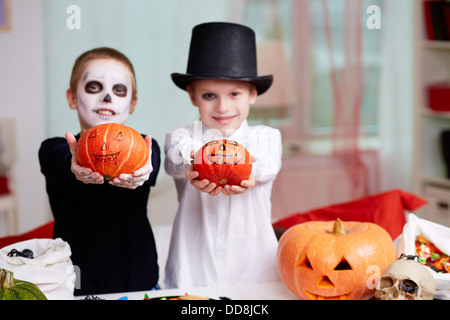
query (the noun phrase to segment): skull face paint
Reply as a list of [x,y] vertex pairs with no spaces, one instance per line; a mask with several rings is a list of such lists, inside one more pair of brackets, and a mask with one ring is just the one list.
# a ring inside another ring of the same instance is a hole
[[80,119],[86,129],[100,124],[112,122],[123,124],[132,111],[130,107],[132,96],[131,74],[125,65],[117,61],[110,59],[101,59],[92,61],[85,69],[77,88],[78,111]]

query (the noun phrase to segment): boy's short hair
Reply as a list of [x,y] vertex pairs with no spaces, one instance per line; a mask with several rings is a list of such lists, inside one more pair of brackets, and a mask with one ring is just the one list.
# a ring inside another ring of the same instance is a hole
[[[255,84],[249,82],[236,80],[226,79],[218,79],[216,80],[230,81],[234,81],[243,83],[248,85],[249,90],[250,92],[253,90],[257,90],[257,88]],[[190,87],[192,89],[190,90],[195,90],[195,84],[197,81],[204,80],[209,80],[207,79],[198,79],[196,80],[192,80],[187,83],[186,87]],[[213,79],[208,79],[211,80],[215,80]]]
[[133,66],[129,59],[122,53],[114,49],[106,47],[99,47],[85,52],[78,57],[73,67],[71,76],[70,81],[70,88],[75,94],[77,91],[77,86],[80,78],[84,69],[87,63],[93,60],[100,59],[113,59],[118,61],[124,64],[128,68],[132,75],[132,98],[136,97],[137,91],[135,72]]

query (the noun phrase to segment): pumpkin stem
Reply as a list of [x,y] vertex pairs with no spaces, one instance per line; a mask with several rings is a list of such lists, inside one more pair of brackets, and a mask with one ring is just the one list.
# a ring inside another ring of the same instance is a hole
[[332,233],[335,235],[339,235],[346,234],[346,233],[342,225],[342,222],[338,217],[334,224]]
[[13,287],[14,281],[13,276],[13,272],[6,270],[0,268],[0,290],[2,290],[4,288],[8,289],[12,287]]

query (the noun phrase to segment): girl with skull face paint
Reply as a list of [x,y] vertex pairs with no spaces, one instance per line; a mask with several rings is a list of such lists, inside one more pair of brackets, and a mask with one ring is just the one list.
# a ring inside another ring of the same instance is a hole
[[78,138],[89,128],[104,123],[124,123],[129,115],[133,113],[137,103],[136,86],[134,69],[128,58],[121,53],[111,48],[96,48],[81,55],[74,64],[69,88],[65,94],[70,108],[77,111],[81,129],[79,134],[75,136],[68,132],[65,137],[50,138],[43,142],[39,151],[41,170],[45,177],[50,204],[55,219],[54,238],[59,237],[68,242],[71,247],[73,264],[79,267],[80,288],[75,288],[75,295],[95,294],[130,291],[149,290],[157,286],[158,270],[156,248],[152,231],[147,215],[147,205],[150,187],[155,185],[160,165],[160,150],[157,142],[149,136],[144,136],[150,151],[149,160],[147,164],[132,174],[123,174],[119,177],[105,183],[103,176],[89,168],[81,167],[76,161],[76,150]]
[[66,93],[70,108],[78,110],[82,132],[91,127],[104,123],[111,122],[124,123],[128,115],[133,112],[136,104],[136,96],[132,93],[131,74],[126,66],[117,61],[108,59],[97,59],[86,63],[85,69],[75,91],[69,88]]

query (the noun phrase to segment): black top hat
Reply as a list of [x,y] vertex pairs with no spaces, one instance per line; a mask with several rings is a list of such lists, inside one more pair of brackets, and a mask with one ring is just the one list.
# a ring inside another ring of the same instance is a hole
[[253,30],[245,26],[233,23],[217,22],[199,24],[193,28],[187,70],[186,74],[174,73],[171,76],[174,83],[181,89],[186,90],[186,86],[193,80],[206,79],[218,79],[242,81],[254,84],[259,95],[268,90],[273,81],[273,75],[257,76],[257,67],[255,34]]

